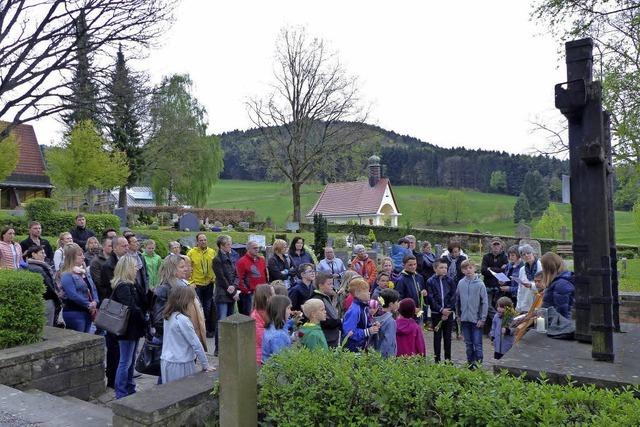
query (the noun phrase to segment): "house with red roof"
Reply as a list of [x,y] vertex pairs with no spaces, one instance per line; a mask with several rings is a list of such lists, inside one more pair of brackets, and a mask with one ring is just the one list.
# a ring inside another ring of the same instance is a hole
[[5,180],[0,182],[0,209],[14,209],[32,198],[39,197],[50,197],[53,187],[48,177],[45,172],[45,162],[32,125],[20,124],[13,129],[12,133],[16,136],[19,149],[19,157],[17,165],[14,171]]
[[313,207],[305,217],[311,221],[316,213],[321,213],[328,223],[345,224],[351,221],[360,224],[380,226],[386,225],[396,227],[398,226],[398,217],[401,215],[388,178],[381,178],[381,171],[380,158],[374,155],[368,159],[369,177],[368,181],[328,183]]

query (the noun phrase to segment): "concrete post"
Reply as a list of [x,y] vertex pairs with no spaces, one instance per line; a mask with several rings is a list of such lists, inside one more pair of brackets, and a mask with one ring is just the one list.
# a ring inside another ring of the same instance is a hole
[[257,376],[255,346],[255,321],[250,317],[240,314],[235,314],[224,319],[219,322],[219,357],[220,407],[220,427],[248,427],[257,425]]

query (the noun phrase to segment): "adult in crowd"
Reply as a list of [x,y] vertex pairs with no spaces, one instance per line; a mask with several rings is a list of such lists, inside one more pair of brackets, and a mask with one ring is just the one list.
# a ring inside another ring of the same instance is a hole
[[118,234],[117,230],[113,229],[114,228],[109,228],[105,230],[104,229],[102,236],[104,241],[105,238],[114,239]]
[[[140,252],[140,244],[135,234],[126,232],[125,237],[127,240],[129,249],[128,253],[134,260],[136,264],[136,278],[135,282],[143,294],[148,296],[149,290],[149,283],[146,263]],[[147,310],[148,304],[143,304],[143,310]]]
[[112,238],[105,238],[101,244],[102,249],[98,255],[93,257],[89,265],[89,270],[90,274],[99,293],[100,301],[108,297],[101,293],[101,277],[102,267],[106,261],[110,258],[112,251]]
[[566,270],[564,261],[560,256],[552,252],[546,252],[540,260],[543,273],[543,284],[544,290],[542,307],[549,308],[553,307],[560,315],[571,320],[571,312],[574,302],[575,291],[574,278],[574,274]]
[[168,250],[169,252],[167,256],[174,255],[181,255],[181,245],[179,242],[175,241],[171,241],[168,245]]
[[206,322],[207,338],[214,338],[214,326],[212,314],[213,296],[213,290],[215,276],[213,269],[213,260],[216,256],[216,252],[213,248],[209,248],[206,233],[198,233],[196,236],[196,246],[188,251],[187,255],[191,262],[192,272],[190,284],[194,286],[199,300],[203,308]]
[[422,243],[422,248],[420,263],[417,270],[423,277],[426,281],[430,278],[435,274],[435,270],[434,265],[436,261],[436,256],[433,252],[431,243],[428,240]]
[[314,289],[313,283],[316,276],[315,266],[310,263],[304,263],[299,266],[299,270],[301,279],[296,282],[289,290],[288,295],[291,302],[291,310],[298,311],[302,311],[302,305],[312,296]]
[[29,224],[29,236],[24,240],[20,242],[22,253],[24,253],[33,246],[43,246],[45,253],[45,262],[51,265],[53,264],[53,259],[54,253],[49,241],[41,237],[42,231],[42,227],[40,223],[36,221],[31,221]]
[[468,259],[466,255],[463,254],[461,246],[459,242],[451,242],[447,249],[447,253],[442,256],[441,260],[447,264],[448,270],[448,274],[453,280],[456,285],[464,276],[461,268],[461,264]]
[[305,241],[301,236],[295,236],[293,239],[289,248],[289,255],[293,266],[295,269],[296,275],[299,279],[300,277],[299,265],[306,263],[315,264],[311,255],[307,253],[304,247]]
[[356,244],[353,251],[355,255],[351,264],[351,269],[361,276],[373,287],[377,277],[377,268],[375,262],[369,258],[364,246],[360,244]]
[[61,268],[64,260],[64,250],[65,246],[73,242],[72,235],[68,232],[64,232],[59,235],[57,242],[57,248],[54,254],[53,261],[54,271],[58,272]]
[[337,348],[339,344],[340,334],[342,323],[337,309],[333,302],[333,298],[335,295],[335,289],[333,283],[333,279],[332,275],[321,272],[317,272],[315,280],[315,289],[311,298],[320,299],[324,304],[327,318],[319,323],[325,336],[327,343],[330,348]]
[[256,287],[260,284],[268,283],[266,263],[264,258],[259,253],[259,246],[257,242],[250,240],[247,244],[247,253],[236,262],[236,270],[238,281],[238,287],[241,293],[238,303],[238,308],[240,313],[249,316],[252,309],[252,300]]
[[5,227],[0,232],[0,268],[5,269],[12,269],[16,270],[19,269],[23,258],[22,255],[22,250],[20,245],[14,241],[15,237],[15,230],[10,227]]
[[[112,240],[112,252],[102,266],[100,277],[100,282],[97,286],[99,294],[101,298],[110,298],[112,291],[111,282],[114,276],[115,268],[118,262],[122,257],[126,256],[129,250],[129,245],[126,237],[117,237]],[[110,333],[106,333],[105,339],[106,345],[106,367],[105,371],[107,380],[107,387],[115,388],[115,377],[119,359],[119,346],[116,336]]]
[[119,259],[114,271],[114,275],[111,282],[113,290],[111,299],[124,305],[129,308],[129,317],[126,330],[123,334],[117,337],[119,349],[119,359],[115,377],[115,398],[119,399],[135,393],[135,383],[133,378],[137,344],[139,339],[145,335],[146,327],[143,307],[146,296],[136,284],[136,278],[138,271],[135,258],[131,256],[124,256]]
[[[190,274],[191,262],[188,257],[183,255],[169,257],[164,261],[159,273],[160,284],[154,290],[155,295],[152,316],[155,337],[162,341],[164,327],[162,314],[168,300],[169,295],[175,288],[189,286],[187,280]],[[206,352],[207,349],[205,319],[201,304],[197,298],[189,309],[186,314],[191,320],[195,330]]]
[[81,248],[85,248],[87,241],[90,237],[96,236],[94,232],[86,227],[86,217],[82,214],[77,214],[75,221],[76,226],[69,231],[71,233],[74,243],[78,244]]
[[330,246],[324,247],[324,258],[319,262],[316,271],[331,275],[334,290],[339,289],[341,281],[342,276],[346,269],[342,260],[338,258],[336,258],[334,249]]
[[29,271],[40,274],[45,285],[45,291],[43,295],[45,302],[45,317],[47,326],[54,326],[55,316],[61,306],[60,300],[55,290],[54,275],[50,265],[46,262],[46,254],[44,246],[37,245],[33,245],[24,253],[27,261],[27,267]]
[[287,244],[285,240],[280,239],[276,239],[272,245],[273,253],[268,262],[268,272],[270,281],[277,280],[282,280],[288,289],[292,285],[295,279],[295,267],[294,267],[287,251]]
[[[218,252],[213,261],[213,268],[215,276],[215,294],[214,299],[216,306],[217,322],[233,314],[235,302],[239,300],[240,296],[237,287],[237,276],[231,255],[232,240],[230,236],[224,235],[220,235],[217,239],[216,244],[218,248]],[[215,346],[214,355],[217,355],[218,351],[219,337],[218,329],[216,326],[215,331]]]
[[528,244],[523,244],[519,249],[521,256],[524,261],[524,265],[519,272],[519,281],[516,310],[521,313],[528,312],[535,299],[535,296],[538,291],[534,281],[536,274],[542,270],[542,266],[540,261],[537,257],[534,248]]
[[91,277],[86,271],[84,261],[84,251],[78,244],[71,243],[65,246],[64,262],[60,271],[61,285],[64,292],[64,297],[62,298],[63,310],[63,318],[67,328],[86,333],[90,331],[92,323],[96,315],[99,302],[98,293]]
[[94,235],[87,240],[85,251],[85,262],[87,266],[90,266],[91,262],[94,258],[102,253],[102,248],[98,239]]
[[[485,286],[489,295],[491,306],[495,307],[495,303],[500,296],[502,296],[499,291],[500,284],[497,278],[491,273],[504,273],[509,262],[508,257],[504,250],[503,242],[499,238],[495,237],[491,239],[491,250],[482,257],[481,272],[483,276]],[[493,314],[489,312],[488,321],[493,318]]]

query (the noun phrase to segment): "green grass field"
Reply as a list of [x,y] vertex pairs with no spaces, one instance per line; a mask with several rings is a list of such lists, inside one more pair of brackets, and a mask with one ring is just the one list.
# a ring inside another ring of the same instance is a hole
[[[512,196],[482,193],[476,191],[464,190],[469,210],[467,221],[461,224],[437,224],[427,225],[425,220],[426,198],[444,198],[449,190],[442,188],[433,188],[409,186],[394,186],[393,190],[401,213],[400,224],[410,223],[415,227],[462,231],[478,231],[512,236],[516,227],[512,220],[513,208],[516,198]],[[270,216],[277,227],[282,228],[292,216],[291,193],[290,187],[285,183],[261,182],[230,180],[221,180],[213,189],[208,200],[208,207],[246,209],[255,210],[258,219],[265,219]],[[640,245],[640,229],[635,225],[631,212],[616,212],[616,242],[625,244]],[[303,215],[311,209],[323,188],[321,184],[309,184],[302,187],[301,204]],[[559,211],[565,216],[567,228],[571,230],[570,212],[569,205],[557,204]],[[536,225],[534,221],[532,234],[536,237]]]

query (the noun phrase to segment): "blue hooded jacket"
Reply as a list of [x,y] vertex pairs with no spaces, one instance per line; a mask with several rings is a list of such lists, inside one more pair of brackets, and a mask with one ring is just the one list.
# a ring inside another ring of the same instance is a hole
[[411,249],[402,246],[398,244],[392,244],[391,258],[393,262],[394,270],[398,271],[402,270],[404,265],[403,260],[406,255],[413,255]]
[[566,271],[557,276],[545,290],[543,296],[543,307],[545,308],[554,307],[559,314],[568,319],[571,319],[571,311],[573,306],[575,293],[574,278],[574,273]]

